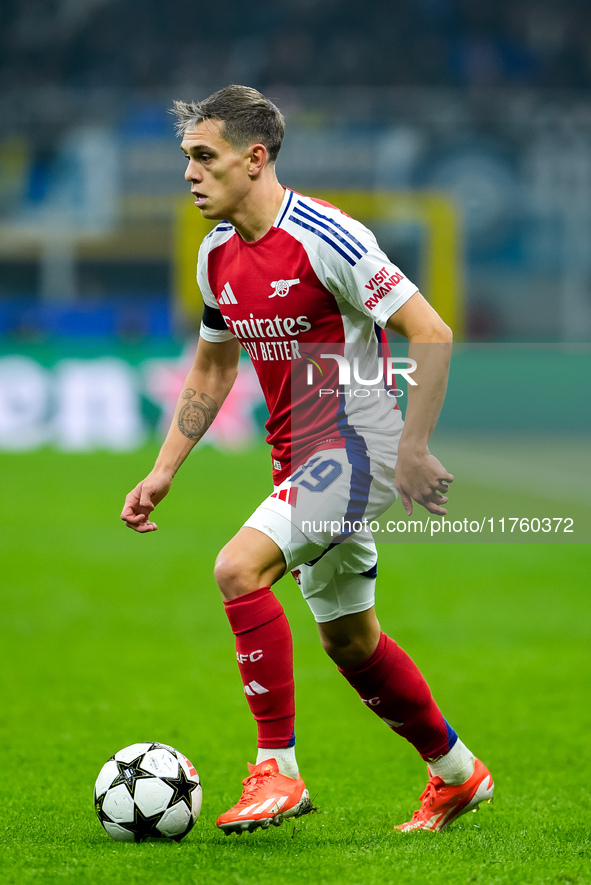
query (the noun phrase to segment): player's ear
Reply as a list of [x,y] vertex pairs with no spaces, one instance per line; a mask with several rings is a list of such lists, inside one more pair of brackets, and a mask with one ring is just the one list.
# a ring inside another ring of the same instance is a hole
[[253,178],[260,174],[260,173],[267,163],[268,155],[266,147],[262,144],[254,144],[249,147],[248,168],[249,175]]

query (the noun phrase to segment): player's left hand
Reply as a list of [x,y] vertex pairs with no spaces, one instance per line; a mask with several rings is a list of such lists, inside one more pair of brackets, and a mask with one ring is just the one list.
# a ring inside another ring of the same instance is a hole
[[429,451],[422,452],[400,453],[395,470],[395,485],[407,515],[411,517],[413,510],[413,501],[417,502],[431,513],[444,516],[448,512],[442,505],[448,502],[447,492],[454,478]]
[[139,533],[144,533],[158,530],[158,525],[149,518],[157,504],[164,498],[170,489],[172,481],[172,475],[154,471],[138,484],[126,497],[124,506],[120,517],[128,527]]

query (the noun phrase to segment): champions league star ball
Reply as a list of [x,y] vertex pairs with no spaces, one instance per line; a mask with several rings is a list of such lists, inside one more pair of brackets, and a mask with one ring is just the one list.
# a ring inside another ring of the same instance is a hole
[[136,743],[117,752],[108,760],[99,773],[94,790],[94,803],[99,822],[116,841],[141,841],[148,838],[180,840],[192,829],[199,815],[202,801],[202,791],[198,774],[191,762],[173,747],[159,743]]

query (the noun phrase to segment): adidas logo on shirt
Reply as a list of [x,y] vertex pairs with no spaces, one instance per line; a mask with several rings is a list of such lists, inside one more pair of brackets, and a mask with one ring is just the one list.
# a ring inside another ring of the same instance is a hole
[[219,297],[218,303],[223,304],[237,304],[237,300],[232,290],[229,282],[225,284]]

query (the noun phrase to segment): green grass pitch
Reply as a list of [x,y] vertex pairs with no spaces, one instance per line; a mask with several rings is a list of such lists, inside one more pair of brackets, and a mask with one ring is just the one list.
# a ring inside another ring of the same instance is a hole
[[[299,764],[319,813],[267,832],[227,838],[215,829],[215,817],[237,799],[248,761],[254,761],[255,734],[240,685],[231,636],[212,577],[214,555],[258,502],[269,478],[267,450],[229,457],[207,448],[193,454],[158,513],[159,532],[143,537],[129,531],[118,520],[124,495],[152,465],[153,448],[130,455],[66,455],[48,451],[0,457],[2,496],[0,522],[0,883],[202,883],[208,885],[442,883],[589,883],[589,805],[588,602],[589,548],[587,544],[383,544],[380,549],[378,611],[382,625],[419,662],[446,717],[491,768],[498,787],[494,805],[465,816],[443,834],[394,834],[391,826],[409,817],[425,784],[425,767],[412,748],[367,711],[321,651],[312,619],[291,577],[276,586],[294,631],[298,716],[296,723]],[[203,811],[195,828],[182,843],[123,844],[112,841],[97,823],[92,802],[93,781],[106,758],[125,745],[145,739],[172,743],[193,760],[203,780]],[[501,492],[471,485],[464,492],[472,502]]]

